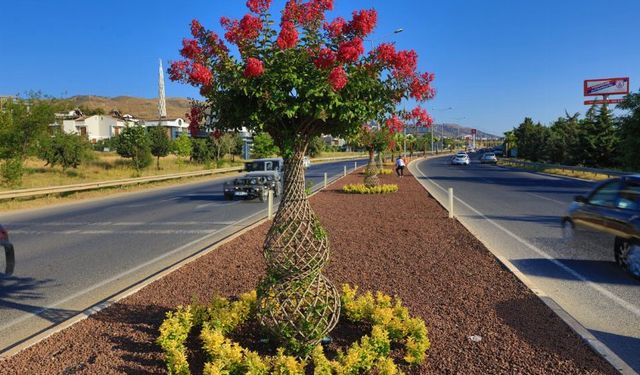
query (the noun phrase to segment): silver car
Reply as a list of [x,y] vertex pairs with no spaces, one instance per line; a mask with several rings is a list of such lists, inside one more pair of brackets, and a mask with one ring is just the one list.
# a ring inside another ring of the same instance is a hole
[[451,164],[454,165],[468,165],[471,163],[467,154],[463,152],[458,152],[451,160]]
[[609,179],[599,184],[585,196],[576,196],[569,208],[566,216],[562,219],[563,237],[575,246],[583,247],[612,249],[616,263],[634,277],[640,279],[640,175]]
[[497,163],[497,159],[495,153],[491,152],[487,152],[482,155],[480,159],[481,164],[495,164]]
[[0,272],[4,272],[5,275],[9,275],[13,274],[14,269],[15,265],[15,257],[13,244],[9,240],[9,236],[7,231],[0,224],[0,247],[4,248],[4,254],[0,255]]

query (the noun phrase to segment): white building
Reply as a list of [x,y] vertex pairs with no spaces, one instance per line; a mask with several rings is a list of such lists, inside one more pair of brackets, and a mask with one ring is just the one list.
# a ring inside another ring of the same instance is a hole
[[57,123],[52,125],[60,128],[67,133],[76,133],[85,136],[90,142],[94,143],[98,141],[111,138],[118,135],[124,127],[139,124],[139,120],[130,115],[121,115],[115,111],[110,114],[99,114],[91,116],[86,116],[77,109],[66,114],[57,114]]
[[168,135],[170,139],[175,140],[181,133],[186,132],[186,134],[190,134],[188,132],[189,123],[181,118],[164,118],[160,120],[156,119],[154,120],[144,120],[144,127],[151,127],[160,126],[166,129]]

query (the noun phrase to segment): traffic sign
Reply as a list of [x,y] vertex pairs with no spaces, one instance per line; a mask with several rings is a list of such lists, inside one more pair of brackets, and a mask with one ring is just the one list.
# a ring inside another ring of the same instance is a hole
[[477,129],[471,129],[471,133],[472,135],[476,135],[477,131]]

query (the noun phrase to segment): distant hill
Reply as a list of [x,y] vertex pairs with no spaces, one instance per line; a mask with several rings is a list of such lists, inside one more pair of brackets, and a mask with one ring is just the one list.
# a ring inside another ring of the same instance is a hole
[[[471,135],[471,127],[464,127],[458,124],[452,123],[433,123],[433,130],[435,138],[440,138],[443,134],[445,138],[462,138],[466,135]],[[480,139],[484,138],[491,139],[501,138],[503,137],[487,133],[477,130],[476,139]],[[423,129],[418,129],[418,134],[426,133],[430,133],[432,129]],[[411,132],[412,128],[408,128],[408,131]]]
[[[77,106],[81,106],[90,109],[102,109],[106,113],[116,110],[123,114],[130,114],[137,118],[149,120],[158,118],[158,106],[157,98],[153,98],[149,99],[145,98],[125,96],[108,97],[84,95],[67,98]],[[180,117],[185,119],[185,114],[190,110],[190,101],[185,98],[166,98],[167,118],[174,118]]]

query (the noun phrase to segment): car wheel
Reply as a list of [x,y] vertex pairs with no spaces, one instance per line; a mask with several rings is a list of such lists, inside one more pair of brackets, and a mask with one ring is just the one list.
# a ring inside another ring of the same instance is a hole
[[13,245],[8,243],[3,246],[4,248],[4,266],[0,261],[0,265],[2,265],[0,272],[4,272],[5,276],[9,276],[13,274],[15,265],[15,255]]
[[228,200],[233,200],[233,195],[229,194],[224,194],[225,199]]
[[640,242],[617,238],[615,242],[615,247],[614,252],[616,263],[626,271],[633,277],[640,280]]
[[575,227],[572,221],[568,219],[564,219],[562,222],[562,237],[565,242],[570,242],[575,239]]

